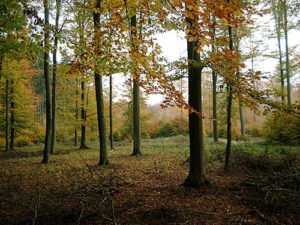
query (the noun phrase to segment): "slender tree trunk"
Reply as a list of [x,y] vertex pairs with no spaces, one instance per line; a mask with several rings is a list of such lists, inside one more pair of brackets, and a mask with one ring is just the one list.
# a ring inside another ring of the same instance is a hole
[[[227,171],[229,167],[230,158],[231,154],[231,150],[232,134],[232,124],[231,120],[232,114],[232,87],[228,82],[227,87],[227,143],[226,147],[225,164],[225,171]],[[232,34],[233,34],[232,30],[232,26],[229,25],[228,27],[229,43],[229,47],[230,51],[233,51],[233,38]],[[230,0],[228,0],[228,3],[230,3]]]
[[214,142],[217,143],[218,143],[218,136],[217,119],[217,88],[217,75],[213,70],[212,74],[213,82],[213,113],[213,130]]
[[[212,74],[212,81],[213,85],[212,89],[213,107],[213,131],[214,143],[218,143],[218,132],[217,109],[217,74],[213,69]],[[213,42],[212,49],[212,53],[215,53],[216,49],[215,50],[216,34],[216,29],[214,28],[212,29],[213,37]],[[216,26],[216,19],[217,18],[213,17],[213,21]]]
[[55,29],[54,45],[53,60],[53,71],[52,90],[52,130],[51,141],[50,152],[52,155],[55,151],[56,145],[56,93],[57,73],[57,52],[58,44],[59,26],[60,10],[61,0],[56,0],[56,10]]
[[[95,88],[96,93],[97,111],[98,127],[100,146],[100,156],[99,165],[105,165],[109,164],[107,153],[106,132],[106,126],[105,115],[104,106],[103,91],[102,76],[100,75],[96,66],[95,70],[94,68]],[[97,0],[95,10],[93,14],[93,15],[95,34],[94,40],[96,45],[97,50],[99,46],[97,38],[97,33],[100,29],[100,10],[101,0]],[[99,54],[98,50],[95,54]]]
[[11,150],[9,148],[9,81],[10,80],[6,79],[6,91],[5,104],[6,112],[5,110],[6,114],[6,125],[5,134],[6,146],[5,150],[7,151]]
[[239,107],[240,123],[240,129],[241,137],[245,137],[245,125],[244,121],[243,106],[240,104],[242,103],[239,103]]
[[87,145],[86,144],[86,116],[85,99],[85,83],[83,80],[81,83],[81,123],[82,121],[81,130],[81,140],[80,149],[88,149]]
[[14,146],[15,132],[15,109],[14,92],[14,82],[12,78],[11,81],[11,94],[10,92],[11,96],[11,127],[10,131],[11,129],[10,145],[10,149],[13,150],[14,150]]
[[[252,55],[251,62],[251,70],[253,74],[254,72],[254,58]],[[253,122],[256,123],[256,113],[253,109]],[[256,83],[254,79],[253,84],[254,91],[256,88]]]
[[[180,80],[180,94],[183,95],[183,76]],[[180,116],[182,120],[183,118],[183,117],[184,113],[183,115],[184,111],[183,113],[184,109],[182,107],[180,110]]]
[[75,110],[75,124],[74,139],[74,145],[77,146],[78,144],[78,138],[77,125],[79,117],[78,101],[78,97],[79,93],[78,88],[78,81],[76,78],[76,89],[75,93],[76,95]]
[[[3,56],[1,52],[0,54],[0,83],[1,85],[2,76],[2,72],[3,60]],[[0,91],[1,91],[1,87],[0,86]],[[0,93],[1,95],[1,92]]]
[[288,107],[291,107],[291,94],[290,77],[290,68],[289,55],[289,51],[288,34],[288,27],[287,10],[287,4],[286,0],[284,0],[284,27],[285,43],[285,47],[286,65],[286,70],[287,88],[287,101]]
[[[184,183],[184,186],[200,186],[209,183],[205,177],[204,162],[204,150],[203,127],[203,121],[202,116],[195,113],[189,113],[189,126],[190,148],[190,164],[189,173],[187,178]],[[197,46],[197,42],[189,42],[187,39],[188,63],[189,63],[188,72],[188,98],[189,106],[196,110],[200,113],[202,113],[202,79],[201,81],[202,71],[203,67],[197,66],[197,61],[200,65],[200,56],[197,52],[195,48]],[[193,30],[197,20],[187,19],[188,25],[190,30]],[[191,35],[191,33],[188,34]]]
[[114,145],[113,128],[113,113],[112,109],[113,110],[112,106],[113,102],[112,100],[113,96],[112,92],[113,90],[113,84],[112,75],[110,75],[110,87],[109,85],[110,91],[110,96],[109,94],[110,101],[109,110],[110,116],[109,114],[110,120],[110,144],[111,150],[114,150]]
[[283,60],[282,54],[281,39],[281,20],[280,11],[277,5],[276,8],[273,12],[274,14],[275,24],[277,39],[279,55],[279,64],[280,74],[281,92],[281,99],[283,105],[285,101],[284,92],[284,77]]
[[[132,156],[137,156],[142,155],[141,146],[141,135],[140,116],[140,95],[139,78],[139,74],[135,74],[137,73],[137,69],[133,68],[132,74],[133,80],[133,151]],[[131,25],[130,23],[131,29],[131,38],[133,43],[132,44],[133,49],[136,50],[137,48],[136,44],[137,32],[137,24],[136,15],[135,15],[131,17]],[[132,59],[133,67],[137,67],[135,59]]]
[[45,141],[43,158],[42,163],[48,163],[50,158],[50,152],[51,134],[52,130],[51,125],[52,125],[51,104],[50,82],[49,67],[49,46],[50,48],[49,39],[50,35],[49,34],[49,2],[48,0],[44,0],[44,12],[45,16],[44,29],[44,75],[45,79],[46,97],[46,128]]

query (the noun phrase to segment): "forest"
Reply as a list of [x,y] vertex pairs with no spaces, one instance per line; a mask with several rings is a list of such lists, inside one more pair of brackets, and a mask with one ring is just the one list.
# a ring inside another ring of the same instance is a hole
[[300,224],[300,21],[300,0],[294,0],[58,0],[0,0],[0,225],[19,224],[45,225],[74,224],[161,224]]

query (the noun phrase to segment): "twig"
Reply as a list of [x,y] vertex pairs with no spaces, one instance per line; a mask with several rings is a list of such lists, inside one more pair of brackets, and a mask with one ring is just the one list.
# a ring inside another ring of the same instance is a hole
[[78,225],[80,224],[80,221],[82,218],[84,210],[84,205],[82,201],[80,201],[80,203],[82,206],[80,214],[78,219],[77,222]]

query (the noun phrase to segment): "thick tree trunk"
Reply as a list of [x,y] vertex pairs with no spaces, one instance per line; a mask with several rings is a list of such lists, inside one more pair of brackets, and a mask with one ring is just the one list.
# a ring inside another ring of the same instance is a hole
[[[135,60],[136,59],[132,59],[133,67],[132,75],[133,79],[133,150],[132,154],[133,156],[137,156],[142,155],[141,146],[141,135],[140,116],[140,94],[139,79],[139,75],[135,73],[137,70],[133,68],[137,66]],[[130,22],[131,30],[131,38],[133,43],[132,44],[133,49],[136,50],[137,47],[135,42],[137,37],[137,24],[136,15],[135,15],[131,17],[131,24]]]
[[[203,121],[202,116],[195,113],[189,113],[189,126],[190,148],[190,164],[189,173],[187,178],[184,183],[184,186],[200,186],[208,183],[205,176],[204,163],[204,150],[203,127]],[[201,81],[202,71],[203,67],[200,67],[200,60],[200,56],[195,49],[198,43],[187,41],[188,61],[189,65],[188,70],[188,99],[189,105],[198,112],[202,114],[202,79]],[[194,25],[198,21],[190,19],[187,20],[190,30],[192,30]]]
[[52,155],[55,151],[56,145],[56,97],[57,69],[57,52],[58,44],[59,26],[60,10],[61,0],[56,0],[56,10],[55,29],[54,45],[53,60],[53,71],[52,90],[52,130],[51,141],[50,152]]
[[82,121],[81,130],[81,140],[80,149],[88,149],[87,145],[86,144],[86,116],[85,99],[85,83],[83,80],[81,83],[81,123]]
[[289,55],[289,51],[288,34],[288,27],[287,10],[287,4],[286,0],[284,0],[284,26],[285,44],[286,67],[286,71],[287,87],[287,101],[288,107],[291,107],[291,94],[290,77],[290,68]]
[[[227,141],[226,148],[225,153],[226,151],[225,158],[225,170],[226,172],[229,168],[230,159],[231,153],[232,132],[232,123],[231,119],[232,115],[232,88],[230,84],[228,82],[227,87]],[[233,51],[233,37],[232,26],[229,25],[228,27],[229,43],[229,50],[232,51]],[[230,3],[230,0],[228,0],[228,3]]]
[[15,131],[15,109],[14,92],[14,82],[12,78],[11,80],[11,110],[11,127],[10,131],[11,129],[10,145],[10,149],[13,150],[14,150]]
[[49,47],[50,49],[49,39],[50,35],[49,34],[49,2],[48,0],[44,0],[44,12],[45,16],[44,31],[44,75],[45,79],[46,97],[46,128],[45,141],[43,158],[42,163],[48,163],[50,158],[50,154],[51,134],[52,130],[51,125],[52,125],[51,104],[50,82],[49,67]]
[[[107,153],[106,132],[106,126],[105,115],[104,106],[102,77],[99,73],[96,67],[94,70],[95,86],[96,96],[97,108],[98,130],[99,134],[100,148],[100,157],[99,164],[100,166],[109,164]],[[97,0],[95,10],[93,15],[95,34],[94,40],[96,45],[96,49],[98,49],[97,33],[100,29],[100,10],[101,0]],[[96,54],[100,54],[97,51]]]
[[5,136],[6,147],[5,150],[7,151],[11,150],[9,148],[9,81],[10,80],[6,79],[6,89],[5,106],[6,110],[5,111],[6,119]]
[[102,77],[99,73],[95,72],[95,83],[96,95],[97,107],[98,127],[99,134],[100,148],[100,156],[99,165],[106,165],[109,163],[107,155],[107,151],[106,134],[106,123],[105,119],[104,102],[103,96]]
[[110,88],[109,98],[110,102],[109,109],[110,127],[110,146],[111,150],[114,150],[114,145],[113,128],[113,110],[112,112],[113,108],[112,109],[113,100],[112,102],[113,96],[112,92],[113,90],[113,84],[112,75],[110,75],[110,83],[109,90]]
[[218,141],[218,136],[217,119],[217,88],[217,75],[213,70],[212,74],[213,82],[213,91],[212,95],[213,99],[213,132],[214,142],[217,143]]

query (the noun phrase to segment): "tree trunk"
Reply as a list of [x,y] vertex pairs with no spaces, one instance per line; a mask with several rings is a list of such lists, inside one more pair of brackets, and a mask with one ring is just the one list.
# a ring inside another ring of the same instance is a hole
[[[0,83],[2,79],[2,72],[3,60],[3,56],[1,52],[0,55]],[[0,90],[1,91],[1,87]],[[1,95],[1,92],[0,93]]]
[[10,92],[11,96],[11,130],[10,145],[10,149],[13,150],[14,150],[15,131],[15,110],[14,93],[14,82],[12,78],[11,80],[11,94]]
[[213,82],[213,113],[213,130],[214,142],[217,143],[218,143],[218,136],[217,119],[217,88],[217,75],[213,70],[212,74]]
[[241,137],[245,137],[245,125],[244,120],[243,109],[243,105],[242,107],[241,103],[239,103],[239,107],[240,123],[240,133]]
[[86,116],[85,99],[85,83],[83,80],[81,83],[81,123],[82,121],[81,130],[81,142],[79,150],[80,149],[88,149],[87,145],[86,144]]
[[[217,115],[217,74],[213,69],[212,74],[212,79],[213,85],[212,89],[213,107],[213,131],[214,143],[218,143],[218,131],[217,124],[218,126]],[[213,36],[212,53],[215,53],[216,49],[215,50],[216,38],[216,30],[214,27],[212,30]],[[213,21],[215,26],[216,26],[216,19],[217,18],[213,17]]]
[[287,88],[287,101],[288,107],[291,107],[291,95],[290,78],[290,70],[289,53],[288,35],[288,27],[287,10],[287,4],[286,0],[284,0],[284,28],[285,42],[285,46],[286,64],[286,70]]
[[114,150],[114,145],[113,128],[113,114],[112,109],[113,111],[112,106],[113,102],[112,100],[113,96],[112,92],[113,88],[113,84],[112,75],[110,75],[110,87],[109,85],[110,90],[109,97],[110,101],[109,110],[110,116],[109,114],[110,122],[110,144],[111,150]]
[[48,0],[44,0],[44,12],[45,16],[44,29],[44,75],[45,79],[46,97],[46,128],[45,141],[43,158],[42,163],[47,163],[49,162],[50,154],[50,150],[51,134],[52,130],[51,125],[52,125],[51,110],[51,100],[50,85],[49,64],[49,50],[50,46],[49,41],[49,2]]
[[[232,112],[232,88],[230,84],[228,82],[227,87],[227,142],[226,147],[225,166],[225,171],[227,171],[229,167],[230,158],[231,154],[231,150],[232,134],[232,126],[231,122]],[[229,50],[232,51],[233,51],[233,37],[232,26],[229,25],[228,27],[229,43]],[[228,3],[230,3],[230,0],[228,0]]]
[[[204,150],[203,127],[203,121],[202,116],[195,113],[189,113],[189,126],[190,148],[190,164],[189,173],[187,178],[184,183],[184,186],[200,186],[209,182],[205,179],[204,160]],[[200,113],[202,113],[202,79],[201,81],[202,71],[203,67],[200,67],[196,62],[200,63],[200,56],[197,52],[195,48],[197,46],[197,42],[189,42],[187,39],[188,63],[189,63],[188,72],[188,98],[189,106],[196,110]],[[192,30],[197,21],[193,19],[187,19],[190,30]],[[189,32],[189,37],[191,34]]]
[[57,73],[57,53],[58,43],[59,37],[58,39],[59,31],[59,26],[60,10],[61,0],[56,0],[56,10],[55,29],[54,45],[53,60],[53,71],[52,90],[52,130],[51,141],[50,152],[52,155],[55,151],[56,145],[56,93]]
[[[99,165],[105,165],[109,164],[107,153],[106,132],[106,126],[105,115],[104,106],[102,76],[98,73],[97,64],[95,70],[94,68],[95,87],[96,95],[97,111],[98,127],[100,146],[100,156]],[[95,10],[93,14],[94,25],[95,33],[94,40],[96,45],[96,49],[98,49],[97,33],[100,29],[100,10],[101,0],[97,0]],[[97,51],[96,54],[100,54]]]
[[278,47],[279,55],[279,64],[280,74],[281,92],[281,100],[283,105],[285,101],[284,92],[284,75],[282,54],[281,39],[281,17],[280,13],[279,6],[276,6],[276,7],[273,12],[274,13],[275,23],[276,32],[277,38]]
[[5,150],[8,151],[9,151],[9,81],[10,80],[6,79],[6,90],[5,105],[6,111],[5,109],[6,115],[5,113],[6,117],[5,138],[6,142],[6,146]]
[[[141,136],[140,117],[140,95],[139,78],[139,74],[135,74],[137,73],[137,69],[134,67],[137,67],[136,62],[136,60],[132,58],[133,70],[132,68],[133,86],[133,150],[132,154],[133,156],[137,156],[142,155],[141,148]],[[131,27],[131,31],[132,47],[135,52],[137,49],[136,43],[137,33],[137,24],[136,15],[135,15],[131,17],[131,21],[130,25]]]
[[77,124],[79,118],[78,101],[78,97],[79,93],[78,88],[78,81],[76,78],[76,89],[75,93],[76,95],[75,110],[75,123],[74,138],[74,145],[77,146],[78,144],[78,139]]

